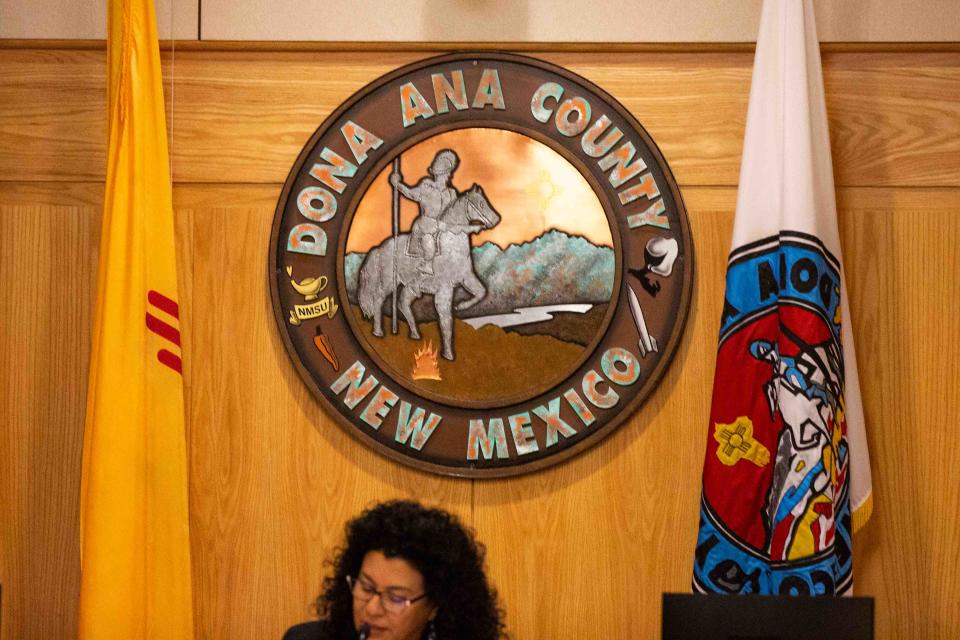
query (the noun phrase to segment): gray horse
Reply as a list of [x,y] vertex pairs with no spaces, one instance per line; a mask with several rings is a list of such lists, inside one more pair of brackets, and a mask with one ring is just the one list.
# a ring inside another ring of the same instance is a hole
[[397,284],[403,286],[398,298],[398,307],[409,326],[409,336],[413,339],[420,338],[411,304],[424,293],[433,294],[441,335],[443,358],[454,360],[453,337],[453,301],[455,290],[461,286],[472,296],[456,305],[456,310],[461,311],[479,303],[486,296],[486,288],[475,272],[472,259],[469,235],[496,226],[500,221],[500,217],[490,204],[480,186],[474,185],[471,189],[459,195],[438,218],[439,227],[436,256],[433,263],[433,274],[423,274],[419,268],[423,258],[410,252],[411,235],[406,233],[401,234],[395,239],[391,237],[369,251],[360,269],[359,275],[358,298],[364,317],[373,319],[373,335],[383,337],[382,308],[385,301],[392,293],[394,280],[394,256],[397,260]]

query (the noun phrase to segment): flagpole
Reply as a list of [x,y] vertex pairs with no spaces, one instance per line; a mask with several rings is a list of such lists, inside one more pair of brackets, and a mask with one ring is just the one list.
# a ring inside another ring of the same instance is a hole
[[[398,329],[397,302],[398,274],[397,251],[399,231],[399,184],[393,188],[392,207],[392,216],[393,254],[393,276],[391,330],[393,334],[398,334]],[[393,173],[400,175],[400,156],[398,155],[393,162]]]

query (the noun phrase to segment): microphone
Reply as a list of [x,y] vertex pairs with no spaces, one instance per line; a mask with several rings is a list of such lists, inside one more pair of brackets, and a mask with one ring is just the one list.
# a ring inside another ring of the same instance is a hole
[[369,636],[370,632],[370,628],[369,624],[365,624],[360,628],[359,633],[358,640],[367,640]]

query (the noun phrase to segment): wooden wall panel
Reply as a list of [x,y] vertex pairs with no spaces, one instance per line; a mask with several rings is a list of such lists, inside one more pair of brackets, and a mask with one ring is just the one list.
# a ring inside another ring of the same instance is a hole
[[952,600],[960,585],[960,552],[956,544],[960,530],[956,514],[960,512],[960,490],[954,470],[960,466],[960,425],[952,418],[960,409],[960,375],[956,366],[960,351],[960,287],[957,283],[960,264],[956,248],[960,235],[960,192],[931,190],[858,190],[839,199],[845,213],[841,226],[858,350],[859,366],[874,474],[875,516],[863,535],[855,540],[855,578],[859,592],[877,596],[878,638],[951,638],[960,633],[960,617]]
[[0,149],[0,175],[4,181],[23,182],[42,180],[78,181],[103,180],[105,171],[106,103],[106,51],[40,50],[2,50],[0,61]]
[[[0,181],[22,183],[38,181],[75,182],[104,181],[106,166],[106,50],[36,49],[4,48],[0,39],[0,150]],[[171,121],[171,102],[174,95],[170,61],[171,54],[164,55],[164,88],[167,104],[167,120]]]
[[[444,479],[413,471],[373,454],[328,419],[296,375],[277,334],[267,291],[267,241],[280,184],[304,141],[327,113],[366,81],[422,53],[178,51],[170,71],[174,189],[185,345],[197,638],[216,640],[277,638],[284,626],[305,618],[344,521],[373,500],[409,495],[450,508],[474,526],[489,549],[491,577],[500,588],[514,638],[623,637],[657,637],[660,591],[688,588],[726,256],[728,251],[750,67],[749,53],[550,53],[543,56],[590,77],[618,97],[647,125],[681,179],[693,229],[696,266],[695,291],[685,336],[665,378],[647,406],[598,446],[562,465],[525,477],[481,482]],[[877,492],[874,521],[855,540],[857,590],[878,597],[878,639],[955,638],[960,627],[952,596],[960,587],[957,465],[960,403],[957,261],[960,157],[955,131],[960,118],[960,53],[868,53],[853,51],[824,56],[834,155],[844,248]],[[0,359],[0,579],[4,586],[2,638],[73,638],[79,573],[77,522],[80,451],[103,170],[103,52],[0,49]]]
[[[427,54],[407,52],[224,52],[193,50],[165,54],[166,68],[175,80],[176,110],[171,129],[174,181],[223,184],[283,182],[297,153],[325,116],[351,94],[381,74]],[[960,141],[953,134],[960,117],[960,53],[833,53],[824,55],[825,79],[838,186],[960,186]],[[533,52],[589,77],[625,104],[654,136],[682,185],[736,185],[752,60],[751,53]],[[9,180],[102,180],[104,151],[102,51],[6,50],[0,60],[0,145],[12,153],[0,155],[0,174]]]
[[[407,53],[364,53],[334,54],[320,60],[310,53],[274,54],[251,65],[250,55],[181,52],[177,61],[178,107],[174,143],[175,180],[193,182],[283,182],[297,153],[325,116],[355,91],[385,72],[424,55]],[[960,53],[897,56],[880,54],[831,54],[826,57],[824,70],[835,157],[852,160],[837,163],[837,185],[960,186],[960,142],[949,134],[960,119],[960,104],[949,97],[960,94]],[[532,53],[588,77],[622,102],[654,137],[682,185],[736,185],[752,63],[751,53],[599,53]],[[914,105],[917,94],[929,97],[919,107]]]
[[957,124],[960,120],[960,53],[897,56],[854,53],[829,53],[823,57],[824,75],[836,184],[846,186],[957,186],[960,175],[960,138],[957,134]]
[[82,435],[95,275],[88,266],[95,260],[99,229],[98,210],[84,206],[60,205],[51,198],[42,203],[13,203],[5,185],[0,187],[0,364],[0,572],[3,594],[0,638],[69,638],[75,635],[79,574],[78,506]]

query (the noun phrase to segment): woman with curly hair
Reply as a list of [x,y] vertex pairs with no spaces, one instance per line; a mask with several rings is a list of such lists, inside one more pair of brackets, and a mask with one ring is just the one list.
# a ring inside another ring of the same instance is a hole
[[425,507],[416,502],[399,500],[380,504],[368,509],[347,524],[345,547],[340,549],[332,564],[333,573],[323,580],[323,590],[315,604],[321,621],[298,625],[288,630],[283,640],[490,640],[507,639],[495,592],[488,583],[483,569],[484,549],[452,514],[440,509]]

